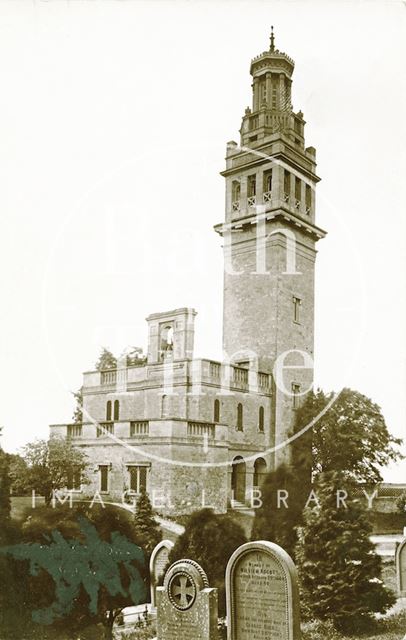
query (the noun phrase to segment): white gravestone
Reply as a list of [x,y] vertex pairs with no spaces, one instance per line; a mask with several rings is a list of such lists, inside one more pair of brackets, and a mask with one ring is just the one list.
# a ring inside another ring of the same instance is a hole
[[154,611],[156,608],[156,588],[161,577],[163,576],[168,563],[170,550],[171,551],[174,546],[173,542],[165,539],[158,543],[151,554],[149,566],[150,570],[150,583],[151,607]]
[[265,541],[257,541],[247,543],[239,547],[230,558],[226,571],[227,623],[227,640],[299,640],[300,634],[299,601],[296,568],[290,556],[278,545]]

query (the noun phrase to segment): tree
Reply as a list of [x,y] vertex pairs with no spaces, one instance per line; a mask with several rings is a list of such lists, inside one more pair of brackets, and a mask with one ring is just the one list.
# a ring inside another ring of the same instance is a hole
[[11,487],[11,494],[14,496],[23,496],[29,493],[26,483],[27,475],[27,464],[22,456],[18,454],[8,454],[9,462],[9,472]]
[[309,492],[303,490],[311,484],[295,473],[294,468],[282,465],[268,474],[261,488],[262,494],[262,506],[255,511],[255,516],[251,533],[251,540],[268,540],[281,546],[293,559],[297,540],[296,528],[300,525],[302,518],[302,512]]
[[[356,498],[356,483],[343,473],[334,471],[321,475],[314,488],[316,499],[304,510],[304,524],[300,529],[296,556],[302,589],[302,596],[305,605],[314,617],[323,620],[331,620],[336,628],[343,632],[356,632],[363,629],[372,619],[372,612],[385,612],[395,601],[395,596],[385,588],[381,580],[381,559],[375,552],[374,544],[370,540],[371,530],[364,503]],[[344,503],[340,502],[337,497],[345,497],[345,491],[348,495]]]
[[195,512],[191,515],[186,525],[184,533],[179,537],[169,555],[169,564],[184,558],[191,559],[199,563],[206,572],[211,587],[218,588],[219,602],[219,615],[225,615],[225,572],[228,561],[233,552],[242,544],[246,543],[246,537],[241,526],[234,521],[230,516],[216,514],[210,509],[206,508]]
[[105,639],[112,640],[114,622],[124,607],[144,603],[147,595],[146,583],[147,575],[145,555],[137,543],[131,519],[126,512],[110,505],[103,507],[99,505],[90,506],[81,504],[70,510],[67,506],[37,508],[23,524],[23,542],[2,549],[2,553],[25,564],[24,586],[29,598],[26,604],[31,613],[31,625],[36,630],[43,628],[68,631],[76,638],[79,632],[90,625],[102,625]]
[[11,505],[10,496],[10,482],[9,457],[0,446],[0,544],[2,540],[5,530],[10,524]]
[[[261,495],[262,505],[255,510],[255,516],[251,533],[251,540],[268,540],[282,546],[293,559],[297,540],[297,528],[302,522],[302,513],[311,489],[312,457],[312,431],[308,430],[299,437],[293,440],[289,446],[289,464],[282,464],[276,469],[268,473],[261,487]],[[295,426],[290,436],[294,434],[299,427]]]
[[75,474],[83,474],[87,466],[87,457],[83,451],[76,447],[67,439],[53,437],[48,440],[37,440],[26,445],[23,449],[23,457],[27,465],[26,486],[45,497],[45,503],[49,504],[52,498],[53,491],[67,488]]
[[72,418],[75,424],[79,424],[82,423],[83,419],[83,393],[82,386],[78,391],[73,393],[74,398],[76,403]]
[[100,371],[104,370],[115,369],[117,368],[117,360],[115,356],[107,348],[103,347],[99,356],[98,360],[95,365],[96,370]]
[[139,544],[148,558],[149,558],[154,548],[162,538],[162,534],[159,522],[155,519],[151,503],[146,492],[143,490],[137,502],[134,517],[135,533]]
[[[382,480],[380,469],[388,464],[403,457],[396,448],[402,441],[392,436],[388,431],[384,418],[378,405],[359,392],[344,388],[337,398],[328,409],[317,421],[312,429],[313,470],[315,475],[325,472],[346,470],[357,481],[368,483],[375,483]],[[333,393],[327,394],[319,390],[308,394],[304,403],[297,413],[296,430],[304,427],[324,409],[333,397]]]

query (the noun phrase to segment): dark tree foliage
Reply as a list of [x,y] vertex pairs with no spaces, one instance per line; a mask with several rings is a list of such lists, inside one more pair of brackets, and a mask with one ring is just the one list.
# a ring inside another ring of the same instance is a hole
[[0,544],[2,541],[2,532],[4,532],[5,527],[9,525],[11,509],[10,494],[10,486],[11,482],[10,479],[9,456],[0,447]]
[[27,487],[27,475],[28,473],[27,464],[22,456],[17,454],[8,454],[9,458],[9,472],[11,492],[12,496],[24,496],[30,493],[29,487]]
[[297,534],[296,529],[301,522],[303,509],[309,493],[303,489],[310,484],[307,480],[300,484],[300,476],[296,476],[294,468],[283,465],[268,474],[262,486],[262,506],[256,510],[251,535],[251,540],[267,540],[280,545],[293,559],[297,540]]
[[[366,628],[371,621],[373,612],[385,612],[395,601],[395,596],[385,588],[381,580],[381,559],[375,552],[374,544],[370,541],[371,529],[364,502],[356,498],[356,484],[342,473],[333,471],[320,476],[314,488],[319,502],[316,506],[314,501],[304,510],[304,524],[299,530],[299,539],[296,555],[301,584],[302,598],[305,606],[312,616],[321,620],[330,620],[338,630],[347,633],[356,633]],[[337,491],[347,491],[346,508],[337,501]]]
[[[83,451],[66,439],[53,437],[48,440],[37,440],[26,445],[23,449],[23,457],[27,465],[24,483],[26,488],[36,491],[37,495],[44,495],[46,504],[50,504],[52,497],[52,491],[66,488],[72,476],[78,472],[83,474],[87,467],[87,457]],[[87,479],[83,477],[83,483]]]
[[144,490],[139,497],[136,506],[134,517],[134,521],[135,533],[139,546],[143,549],[148,559],[149,558],[154,548],[162,539],[162,534],[159,522],[155,519],[154,514],[150,500],[146,492]]
[[83,422],[83,395],[82,386],[77,392],[73,393],[73,394],[75,401],[75,408],[72,416],[72,420],[73,420],[75,424],[79,424]]
[[[401,440],[393,437],[389,432],[379,406],[359,392],[344,388],[328,410],[317,420],[312,429],[313,469],[315,474],[332,471],[345,471],[358,481],[368,483],[375,483],[382,480],[380,469],[402,457],[396,447],[401,444]],[[297,412],[296,430],[304,427],[324,409],[332,398],[333,394],[326,394],[319,389],[316,393],[309,393],[303,405]]]
[[[302,523],[302,513],[311,489],[312,455],[312,430],[308,430],[292,440],[289,446],[289,464],[282,464],[275,470],[268,473],[261,487],[262,497],[262,506],[255,511],[255,516],[251,533],[251,540],[267,540],[280,545],[294,560],[295,548],[297,541],[297,527]],[[294,436],[300,428],[296,426],[290,435]],[[286,500],[281,499],[286,496]]]
[[[145,602],[147,598],[147,570],[145,556],[137,542],[131,518],[128,513],[115,507],[83,504],[71,509],[66,506],[54,508],[44,507],[33,510],[22,526],[22,544],[12,545],[7,549],[7,557],[13,558],[23,569],[20,588],[24,593],[25,608],[30,614],[29,618],[23,616],[22,637],[31,638],[45,630],[48,635],[61,630],[71,633],[74,638],[84,629],[92,625],[100,625],[106,639],[111,639],[114,621],[124,607]],[[0,558],[4,555],[4,546]]]
[[234,551],[247,541],[242,527],[229,516],[217,515],[210,509],[203,509],[192,514],[186,524],[185,531],[177,540],[169,556],[169,563],[185,558],[191,559],[199,563],[205,571],[208,577],[210,586],[218,589],[219,601],[219,616],[225,615],[225,572],[228,561]]
[[98,360],[95,365],[96,370],[100,371],[104,370],[115,369],[117,368],[117,358],[107,348],[103,347],[99,356]]

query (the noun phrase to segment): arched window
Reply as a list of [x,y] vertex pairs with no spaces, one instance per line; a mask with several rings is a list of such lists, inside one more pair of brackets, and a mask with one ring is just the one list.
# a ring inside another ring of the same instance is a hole
[[215,423],[219,423],[220,421],[220,403],[219,399],[215,399],[214,404],[214,421]]
[[241,403],[239,403],[237,407],[237,430],[242,431],[243,429],[243,407]]
[[264,430],[264,407],[260,405],[259,409],[258,428],[260,432],[263,432]]
[[110,400],[108,402],[107,400],[106,411],[106,421],[111,421],[112,417],[112,404]]
[[119,420],[119,402],[120,401],[116,400],[114,402],[114,421]]

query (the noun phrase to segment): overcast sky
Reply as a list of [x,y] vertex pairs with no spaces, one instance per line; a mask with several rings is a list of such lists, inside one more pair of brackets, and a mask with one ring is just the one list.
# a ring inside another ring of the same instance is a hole
[[[146,315],[186,305],[196,307],[196,354],[221,359],[222,289],[222,259],[220,239],[211,228],[224,217],[224,184],[221,176],[227,140],[237,139],[244,108],[251,102],[249,60],[268,48],[270,25],[275,26],[276,46],[295,59],[293,106],[305,112],[307,144],[317,148],[318,169],[317,222],[329,235],[318,244],[316,307],[316,380],[326,391],[351,386],[380,404],[391,432],[405,436],[406,341],[405,100],[406,6],[404,2],[327,2],[300,1],[226,2],[28,2],[0,2],[0,183],[2,313],[1,317],[2,393],[0,424],[4,425],[2,446],[10,451],[37,437],[47,437],[49,424],[70,421],[73,409],[72,392],[81,386],[81,371],[92,369],[102,344],[119,354],[128,344],[146,348]],[[386,471],[386,480],[406,481],[406,463]]]

